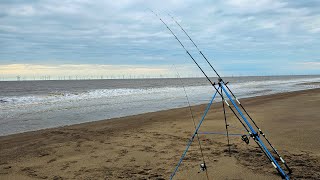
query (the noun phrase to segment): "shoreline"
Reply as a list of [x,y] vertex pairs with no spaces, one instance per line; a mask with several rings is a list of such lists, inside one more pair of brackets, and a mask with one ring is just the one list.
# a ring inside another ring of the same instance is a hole
[[[157,111],[153,111],[141,113],[125,116],[116,117],[112,118],[102,119],[94,120],[86,122],[81,122],[73,124],[46,128],[28,131],[21,132],[12,134],[0,135],[0,138],[3,137],[9,136],[22,134],[35,132],[39,131],[43,131],[53,129],[69,127],[75,126],[83,124],[94,123],[102,121],[111,121],[118,120],[123,118],[127,118],[133,116],[142,115],[152,113],[162,112],[172,110],[176,110],[180,109],[189,108],[188,106],[182,106],[184,107],[179,107],[166,109]],[[320,89],[320,88],[315,88],[311,89],[301,90],[296,90],[288,92],[277,93],[264,95],[252,96],[241,98],[241,101],[251,99],[258,98],[262,98],[277,95],[284,95],[292,93],[307,91],[311,91],[316,89]],[[319,82],[311,82],[309,83],[302,83],[302,85],[319,85]],[[198,104],[196,105],[191,105],[191,107],[203,106],[207,104]],[[221,103],[220,99],[218,102],[214,102],[213,104]],[[209,98],[208,101],[209,103]]]
[[[50,179],[54,178],[67,179],[105,178],[109,179],[146,178],[154,179],[161,178],[167,179],[185,147],[187,141],[194,130],[188,107],[184,107],[105,120],[84,123],[5,136],[0,136],[0,177],[4,178],[29,179]],[[320,140],[310,138],[320,136],[318,129],[320,124],[317,112],[320,102],[320,89],[315,89],[275,94],[241,99],[241,102],[256,121],[266,133],[270,140],[293,168],[294,172],[293,177],[298,178],[320,178]],[[226,138],[222,136],[201,135],[201,137],[210,177],[217,179],[230,178],[247,179],[245,178],[272,179],[278,178],[274,170],[261,154],[251,141],[248,147],[237,137],[232,137],[232,157],[229,157],[226,151]],[[199,156],[197,147],[195,142],[177,174],[177,179],[195,178],[200,179],[205,178],[202,173],[198,174]],[[221,102],[216,102],[210,111],[201,129],[203,131],[219,131],[224,132],[224,126]],[[201,116],[206,104],[192,106],[197,122]],[[227,116],[229,123],[241,128],[235,118],[231,116],[231,112],[227,111]],[[230,168],[239,170],[232,173],[227,174]],[[243,133],[243,131],[231,130],[235,133]],[[248,153],[255,152],[258,156]],[[309,168],[308,172],[305,168]]]

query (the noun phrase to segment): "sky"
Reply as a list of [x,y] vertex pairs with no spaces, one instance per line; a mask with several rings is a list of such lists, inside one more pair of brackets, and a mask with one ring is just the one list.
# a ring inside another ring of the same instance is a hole
[[215,1],[201,0],[164,0],[160,1],[130,0],[105,1],[101,0],[68,0],[64,1],[46,0],[0,0],[0,78],[14,78],[18,75],[27,78],[45,76],[59,77],[66,76],[142,77],[146,76],[155,77],[173,76],[178,72],[183,76],[201,76],[201,72],[196,67],[183,49],[162,23],[149,9],[153,10],[161,16],[203,68],[204,68],[210,77],[214,75],[205,62],[185,35],[168,15],[169,12],[184,28],[222,76],[255,75],[320,74],[320,0],[258,0],[219,0]]

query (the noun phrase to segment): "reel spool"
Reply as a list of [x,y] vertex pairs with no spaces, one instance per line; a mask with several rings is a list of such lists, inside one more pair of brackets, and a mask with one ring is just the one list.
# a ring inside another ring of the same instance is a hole
[[241,138],[246,144],[249,144],[249,139],[247,135],[242,135]]
[[205,164],[206,163],[201,163],[200,166],[200,171],[205,171],[207,168]]

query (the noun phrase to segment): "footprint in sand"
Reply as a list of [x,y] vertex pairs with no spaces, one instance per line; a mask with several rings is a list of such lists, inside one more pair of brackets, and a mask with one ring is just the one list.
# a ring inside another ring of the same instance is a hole
[[58,158],[54,158],[52,159],[51,159],[47,162],[48,164],[56,161],[57,159]]

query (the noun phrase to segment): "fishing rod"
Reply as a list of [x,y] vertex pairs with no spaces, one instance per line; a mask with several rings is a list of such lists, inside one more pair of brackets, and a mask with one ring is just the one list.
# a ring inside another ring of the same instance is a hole
[[[195,130],[197,130],[197,126],[196,125],[194,116],[191,106],[188,95],[187,94],[185,87],[182,82],[181,77],[175,66],[173,65],[176,71],[178,77],[180,81],[184,91],[187,101],[189,109],[189,110],[191,114],[192,119]],[[197,132],[196,134],[198,142],[198,144],[201,154],[204,167],[206,167],[206,163],[204,157],[203,151],[201,143],[199,136],[199,135]],[[209,180],[208,171],[207,173],[207,168],[204,168],[204,169],[206,173],[207,180]]]
[[[174,33],[168,26],[161,18],[161,17],[157,16],[159,15],[154,12],[155,11],[150,10],[151,12],[155,14],[166,27],[171,33],[183,48],[189,56],[201,71],[204,75],[206,78],[211,84],[220,96],[223,97],[223,96],[215,86],[215,83],[213,83],[204,71],[193,57],[189,52],[178,38]],[[228,102],[225,100],[226,103],[231,110],[241,123],[247,131],[249,133],[250,133],[249,129],[246,126],[240,119],[232,108],[233,107],[229,106]]]
[[[259,132],[264,138],[270,146],[275,153],[280,159],[285,166],[289,172],[290,175],[292,173],[292,171],[284,160],[281,156],[276,149],[267,138],[265,134],[263,132],[258,126],[251,116],[249,114],[245,108],[243,106],[235,95],[231,90],[225,82],[225,88],[226,86],[228,90],[232,95],[240,106],[244,111],[251,121],[255,126],[258,130]],[[223,79],[221,77],[215,69],[195,43],[191,38],[187,32],[184,29],[174,18],[174,17],[169,14],[168,14],[173,20],[181,29],[189,39],[196,48],[198,51],[209,65],[218,77],[220,81],[221,80],[224,83]]]
[[[223,97],[221,93],[218,91],[220,90],[215,87],[215,83],[213,83],[203,70],[199,65],[197,62],[189,52],[178,38],[174,33],[168,26],[155,12],[150,9],[151,12],[155,14],[166,27],[171,33],[183,48],[189,56],[201,71],[204,75],[208,81],[209,81],[216,91],[215,96],[217,93],[222,97]],[[241,120],[232,108],[225,99],[225,102],[236,117],[246,130],[250,135],[251,133],[244,123]],[[182,161],[180,161],[172,176],[171,175],[171,180],[175,174],[175,173],[181,162]],[[186,150],[184,154],[186,153],[187,149]],[[194,138],[193,136],[192,140]],[[203,116],[203,118],[202,121],[204,118]],[[200,122],[202,122],[201,120]],[[268,155],[267,157],[269,157]],[[200,129],[200,126],[199,127]]]
[[[271,163],[279,173],[280,174],[282,178],[289,180],[290,179],[289,177],[282,169],[272,155],[262,141],[256,132],[245,117],[241,111],[235,103],[232,98],[224,87],[226,85],[225,84],[220,77],[219,79],[219,83],[221,87],[226,94],[228,98],[231,102],[244,121],[247,125],[247,126],[244,124],[238,116],[233,109],[228,103],[225,99],[225,102],[230,109],[250,135],[252,137],[259,147],[264,153]],[[215,86],[215,83],[213,83],[196,61],[177,37],[164,21],[154,12],[151,10],[160,20],[167,28],[180,44],[184,49],[189,56],[202,72],[207,79],[211,84],[219,95],[222,96],[222,95],[219,91]]]

